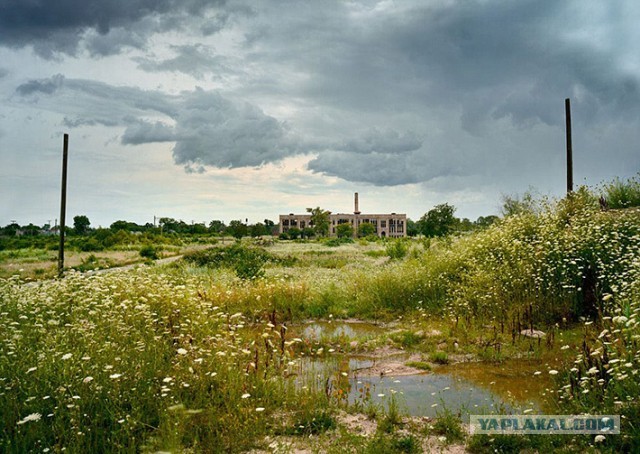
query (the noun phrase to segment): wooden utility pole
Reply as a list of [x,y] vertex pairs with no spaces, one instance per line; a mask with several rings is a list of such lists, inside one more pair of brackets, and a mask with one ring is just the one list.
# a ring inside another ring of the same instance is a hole
[[68,152],[68,134],[64,133],[63,154],[62,177],[61,197],[60,220],[60,237],[58,261],[58,273],[59,277],[62,277],[64,268],[64,251],[65,229],[66,203],[67,172]]
[[567,194],[573,193],[573,170],[572,147],[571,118],[570,99],[566,97],[565,102],[566,128],[566,148],[567,170]]

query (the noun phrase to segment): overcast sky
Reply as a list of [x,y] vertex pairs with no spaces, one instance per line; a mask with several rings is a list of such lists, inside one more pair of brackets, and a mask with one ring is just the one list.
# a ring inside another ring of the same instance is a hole
[[336,212],[353,212],[353,192],[360,192],[360,209],[366,213],[399,212],[416,219],[437,204],[447,202],[457,207],[457,216],[473,218],[499,212],[501,194],[520,194],[531,188],[544,195],[561,196],[565,188],[564,98],[571,98],[574,145],[574,178],[577,184],[597,185],[614,177],[631,177],[640,170],[640,3],[634,0],[474,0],[352,1],[73,0],[0,0],[0,225],[52,222],[59,216],[62,134],[70,134],[68,217],[86,214],[94,227],[122,219],[144,223],[159,215],[197,222],[248,218],[251,223],[316,206]]

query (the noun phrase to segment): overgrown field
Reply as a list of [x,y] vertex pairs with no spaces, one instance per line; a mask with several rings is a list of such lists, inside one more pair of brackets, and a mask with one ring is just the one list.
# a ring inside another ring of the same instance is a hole
[[[360,411],[347,406],[326,376],[305,381],[300,377],[303,358],[345,354],[351,350],[390,345],[425,353],[425,361],[441,361],[460,353],[490,361],[562,351],[571,358],[560,367],[553,396],[559,412],[585,412],[623,414],[623,435],[606,437],[597,447],[609,452],[640,450],[639,328],[637,318],[640,307],[640,212],[636,209],[603,211],[585,190],[571,198],[507,218],[484,231],[453,238],[380,243],[363,241],[332,246],[321,242],[277,242],[264,248],[246,243],[194,253],[178,263],[91,276],[70,272],[65,278],[26,285],[17,278],[0,279],[0,452],[183,452],[240,452],[255,449],[273,450],[280,439],[295,439],[319,451],[390,452],[421,452],[424,438],[439,434],[445,443],[466,438],[452,414],[426,428],[416,428],[393,412],[368,411],[378,422],[378,431],[370,436],[349,432],[338,416],[339,411]],[[358,347],[336,339],[309,341],[296,332],[296,324],[308,319],[353,318],[393,322],[393,332]],[[475,437],[465,440],[473,452],[563,449],[579,453],[594,442],[593,437]],[[533,328],[549,334],[542,345],[521,338],[520,331]],[[437,327],[436,338],[422,334]]]

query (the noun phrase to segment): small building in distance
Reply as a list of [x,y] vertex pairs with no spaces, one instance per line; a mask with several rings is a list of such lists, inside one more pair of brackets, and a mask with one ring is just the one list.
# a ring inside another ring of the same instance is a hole
[[[336,236],[336,227],[341,224],[348,223],[352,226],[355,235],[357,235],[358,227],[364,223],[369,223],[373,225],[375,229],[375,234],[379,237],[397,238],[406,236],[406,214],[399,214],[395,213],[385,214],[364,214],[359,211],[359,206],[358,193],[355,193],[355,209],[353,213],[342,214],[342,213],[335,214],[331,213],[329,221],[329,236]],[[313,228],[310,214],[292,214],[279,216],[279,233],[284,233],[293,227],[301,230],[307,228]]]

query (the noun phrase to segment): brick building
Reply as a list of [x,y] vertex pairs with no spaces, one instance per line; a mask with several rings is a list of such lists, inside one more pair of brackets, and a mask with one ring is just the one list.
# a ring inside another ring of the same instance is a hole
[[[364,214],[359,211],[359,206],[358,193],[355,193],[354,208],[354,213],[339,213],[335,214],[331,213],[329,221],[329,236],[336,236],[336,227],[341,224],[347,223],[351,225],[356,236],[358,228],[362,223],[369,223],[373,225],[377,236],[383,238],[387,237],[392,238],[406,237],[406,214],[398,214],[394,213],[386,214]],[[279,232],[283,233],[292,228],[297,228],[301,230],[305,228],[313,227],[310,214],[292,214],[279,216]]]

